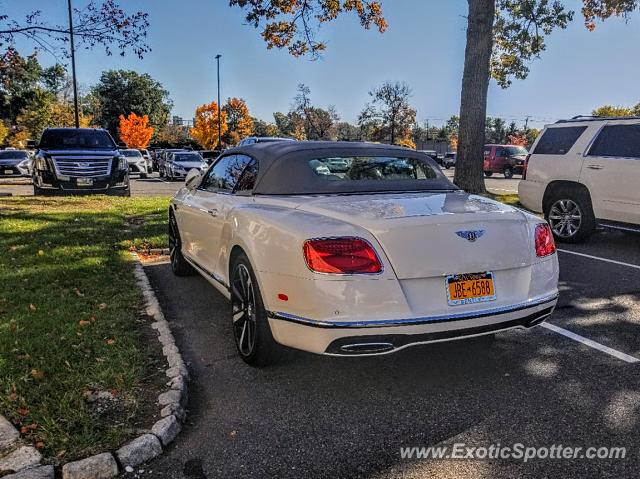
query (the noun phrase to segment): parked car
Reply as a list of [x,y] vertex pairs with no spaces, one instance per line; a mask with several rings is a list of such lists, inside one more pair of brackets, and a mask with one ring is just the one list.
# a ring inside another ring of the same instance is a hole
[[147,169],[149,175],[153,172],[153,164],[150,152],[146,149],[139,149],[140,152],[145,160],[147,164]]
[[443,165],[446,169],[450,169],[451,167],[455,167],[457,158],[457,153],[453,152],[449,152],[444,155],[443,161]]
[[587,238],[598,225],[625,230],[640,231],[640,121],[640,117],[628,118],[577,117],[570,120],[563,120],[551,125],[547,125],[532,147],[523,179],[519,184],[519,195],[521,203],[531,210],[544,213],[557,240],[567,242],[578,242]]
[[158,166],[159,154],[161,153],[162,149],[158,148],[150,148],[149,153],[151,158],[152,166],[152,171],[159,171]]
[[491,177],[493,173],[502,173],[506,179],[512,178],[514,174],[522,174],[526,157],[528,153],[525,147],[514,145],[499,145],[491,144],[484,147],[484,172],[487,177]]
[[128,162],[129,166],[129,175],[138,174],[141,179],[147,178],[148,174],[151,174],[151,169],[146,160],[143,156],[140,150],[136,149],[120,149],[121,153],[125,156]]
[[164,178],[166,175],[166,170],[165,165],[167,161],[170,154],[174,152],[178,152],[187,151],[187,150],[180,148],[174,148],[170,149],[164,149],[159,153],[157,163],[158,161],[158,171],[161,178]]
[[164,167],[165,176],[170,180],[184,179],[189,171],[196,168],[201,174],[208,166],[207,164],[199,153],[191,151],[179,151],[170,153]]
[[443,164],[442,158],[439,158],[437,152],[434,150],[419,150],[423,153],[431,157],[438,165],[442,166]]
[[238,146],[245,146],[257,143],[280,142],[284,141],[288,142],[297,141],[291,138],[277,137],[263,137],[251,136],[253,137],[248,137],[241,140]]
[[[169,245],[172,271],[179,276],[199,273],[231,301],[229,316],[238,353],[248,364],[262,366],[276,361],[286,347],[335,356],[387,354],[413,345],[488,334],[511,328],[528,328],[543,322],[554,309],[558,295],[558,261],[549,225],[534,215],[490,199],[462,192],[446,178],[432,159],[419,152],[383,144],[336,142],[279,142],[239,147],[225,151],[204,175],[192,170],[169,206]],[[350,166],[346,172],[327,174],[327,158],[342,158]]]
[[207,163],[209,165],[221,154],[221,150],[200,150],[199,153]]
[[106,130],[85,128],[47,128],[43,133],[33,164],[33,173],[34,195],[71,193],[72,194],[92,194],[99,193],[124,196],[130,196],[129,169],[128,160],[119,152],[115,142]]
[[[28,164],[30,157],[27,151],[14,149],[0,150],[0,176],[5,175],[10,175],[25,176],[25,172],[24,167]],[[22,163],[22,169],[20,168]]]

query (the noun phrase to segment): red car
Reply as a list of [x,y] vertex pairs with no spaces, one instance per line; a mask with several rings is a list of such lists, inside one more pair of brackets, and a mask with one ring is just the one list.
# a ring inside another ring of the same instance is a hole
[[490,144],[484,146],[484,174],[488,177],[495,173],[503,173],[505,178],[512,178],[514,174],[522,174],[524,169],[525,161],[528,152],[524,147],[515,145],[502,145]]

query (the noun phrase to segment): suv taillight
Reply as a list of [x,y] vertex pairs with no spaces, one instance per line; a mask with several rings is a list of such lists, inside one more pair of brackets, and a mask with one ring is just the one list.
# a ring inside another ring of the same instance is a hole
[[545,257],[550,255],[556,252],[556,247],[550,226],[546,223],[541,223],[536,226],[535,233],[535,249],[537,257]]
[[526,155],[526,157],[524,163],[522,175],[522,180],[526,180],[526,176],[528,164],[531,155],[530,153]]
[[374,249],[366,240],[355,237],[342,237],[338,238],[308,239],[304,244],[304,257],[309,269],[315,272],[325,273],[344,274],[380,273],[382,269],[381,263]]

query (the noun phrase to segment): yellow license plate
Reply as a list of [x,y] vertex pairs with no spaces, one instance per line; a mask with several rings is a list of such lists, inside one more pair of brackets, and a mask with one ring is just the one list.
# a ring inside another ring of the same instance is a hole
[[487,301],[491,301],[496,299],[493,274],[492,272],[484,272],[480,273],[471,273],[467,274],[451,275],[446,278],[447,297],[449,305],[458,305],[482,302]]

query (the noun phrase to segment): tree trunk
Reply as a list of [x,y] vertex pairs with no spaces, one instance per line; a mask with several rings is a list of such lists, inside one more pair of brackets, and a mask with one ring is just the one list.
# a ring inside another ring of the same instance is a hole
[[490,69],[490,61],[493,43],[493,25],[495,13],[495,0],[468,0],[469,9],[467,35],[463,78],[462,83],[458,147],[454,183],[461,188],[470,193],[485,193],[483,170],[483,153],[485,137],[485,127],[488,89]]

